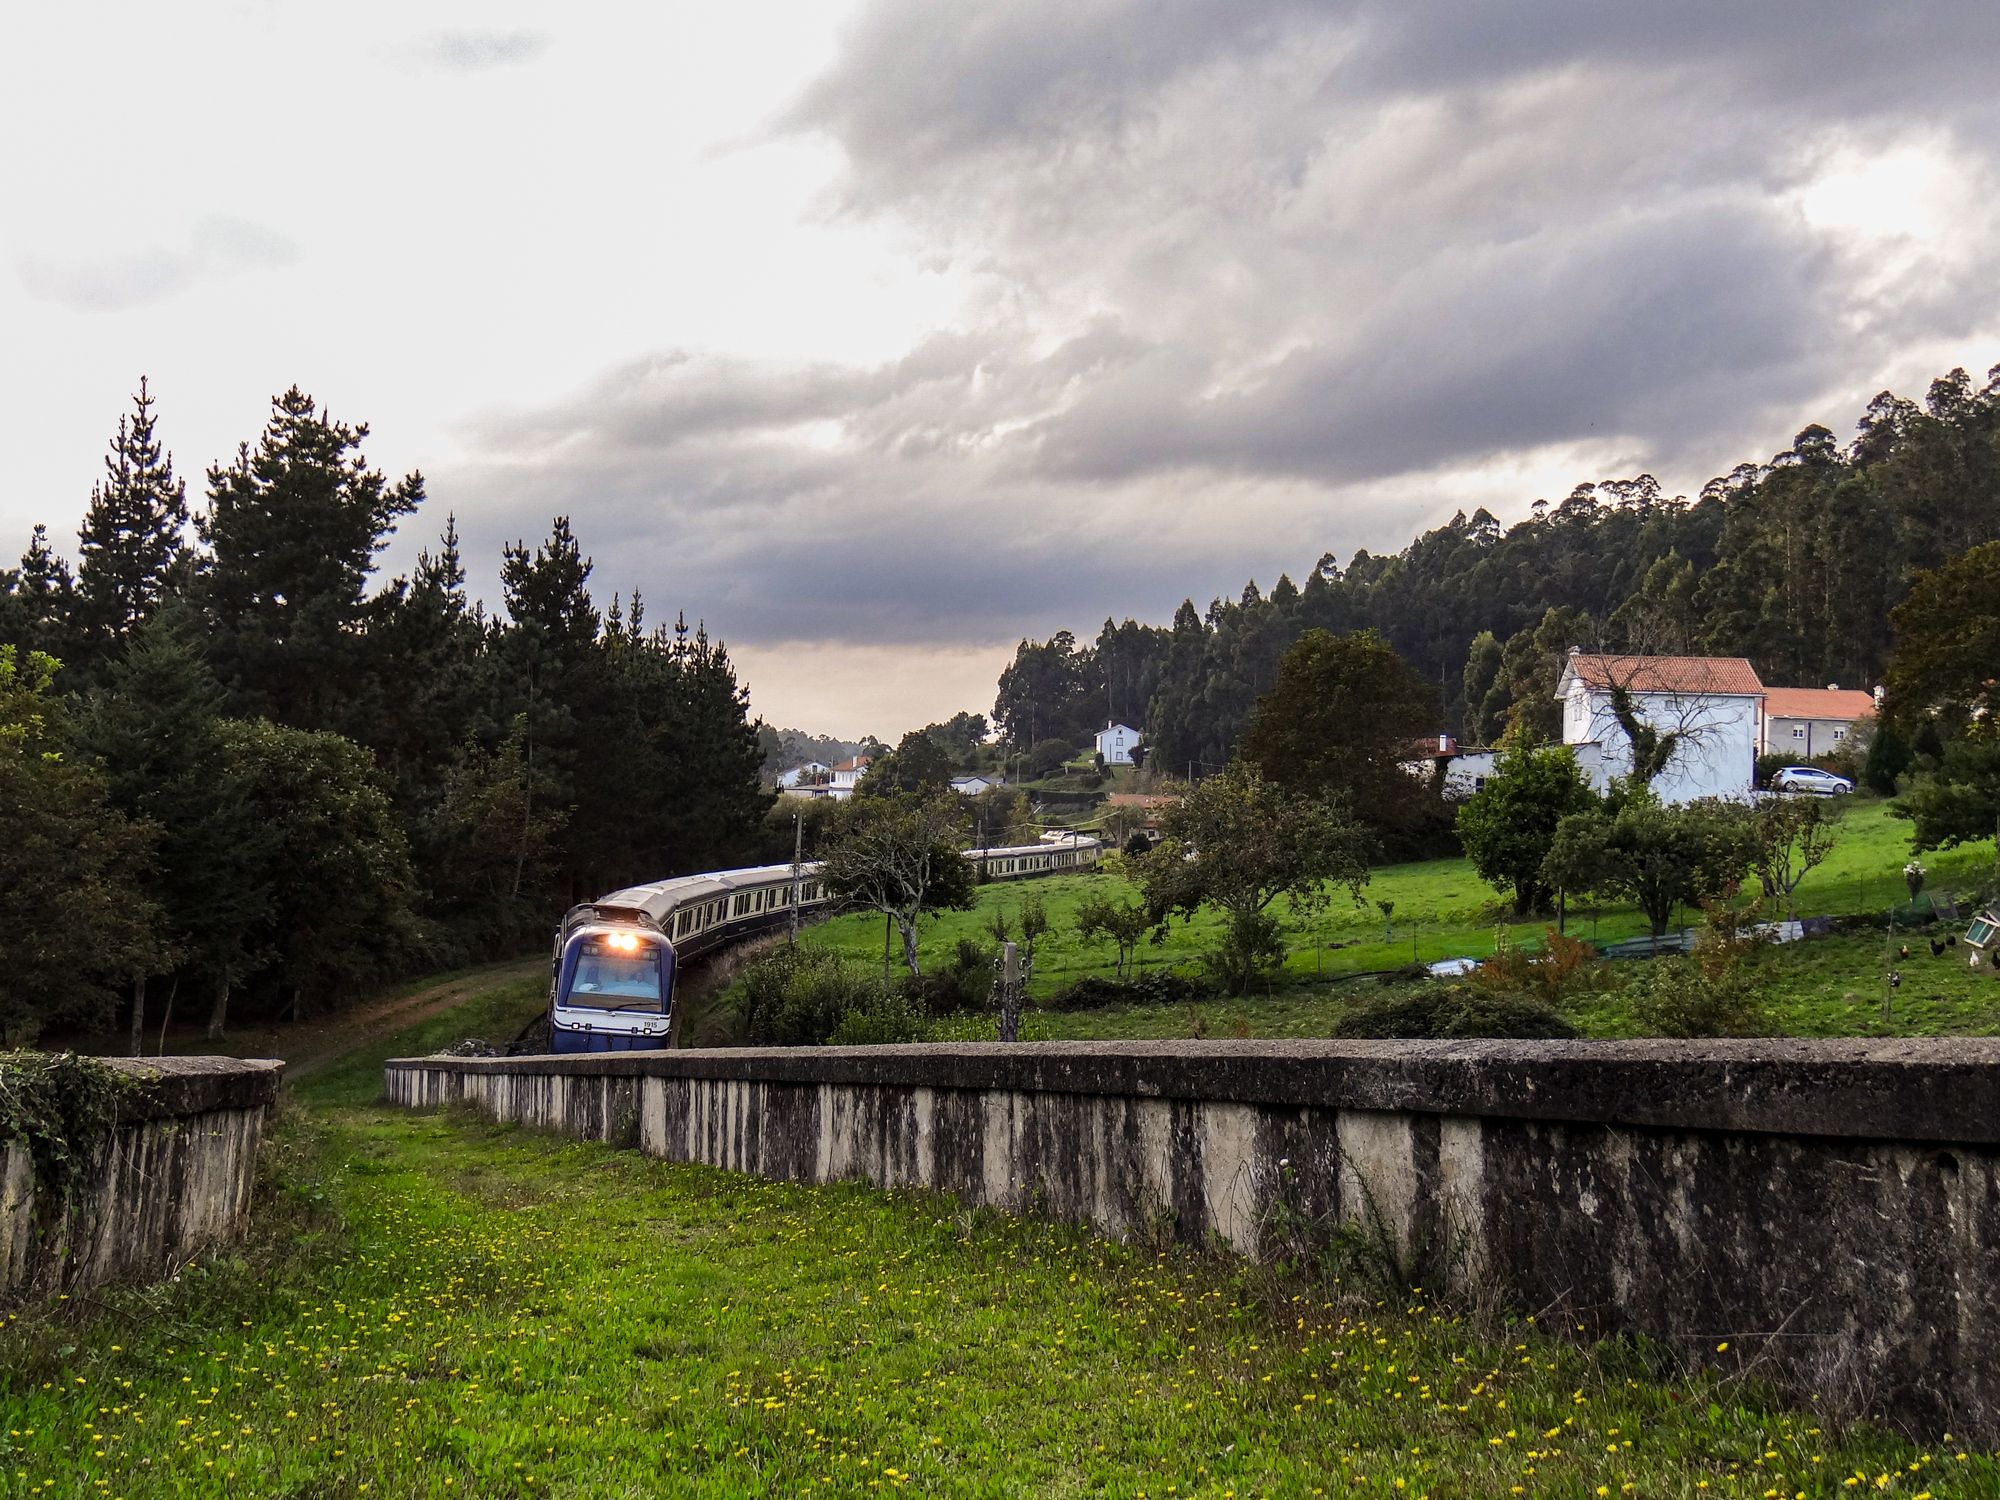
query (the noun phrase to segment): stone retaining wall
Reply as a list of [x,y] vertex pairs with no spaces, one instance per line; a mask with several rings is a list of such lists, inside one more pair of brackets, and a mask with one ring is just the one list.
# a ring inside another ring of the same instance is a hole
[[849,1178],[942,1190],[970,1203],[1088,1222],[1113,1235],[1169,1227],[1182,1239],[1264,1256],[1310,1252],[1346,1220],[1392,1246],[1430,1285],[1455,1284],[1588,1331],[1640,1333],[1702,1360],[1777,1376],[1845,1411],[1870,1410],[1916,1429],[2000,1436],[2000,1198],[2000,1040],[1872,1042],[1083,1043],[601,1054],[555,1058],[398,1060],[387,1065],[388,1098],[411,1108],[466,1103],[489,1117],[638,1148],[657,1156],[807,1183]]
[[108,1065],[142,1080],[142,1088],[121,1106],[120,1121],[99,1147],[95,1164],[71,1202],[53,1205],[38,1183],[29,1149],[20,1142],[0,1143],[0,1299],[78,1289],[122,1278],[154,1278],[169,1274],[203,1250],[239,1237],[246,1225],[261,1131],[282,1079],[283,1063],[219,1058],[163,1058],[146,1060],[104,1059]]

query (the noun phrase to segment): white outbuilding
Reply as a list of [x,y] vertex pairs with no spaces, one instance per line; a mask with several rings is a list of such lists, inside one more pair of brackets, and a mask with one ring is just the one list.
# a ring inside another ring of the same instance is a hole
[[1096,752],[1107,765],[1133,765],[1132,750],[1140,741],[1139,731],[1121,723],[1112,723],[1096,734]]

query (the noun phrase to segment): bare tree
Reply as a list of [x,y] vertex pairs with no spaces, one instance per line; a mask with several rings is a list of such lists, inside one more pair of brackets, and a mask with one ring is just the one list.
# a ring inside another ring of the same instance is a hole
[[1767,896],[1783,896],[1788,918],[1796,918],[1794,891],[1809,872],[1827,859],[1837,840],[1842,809],[1828,801],[1812,796],[1775,797],[1758,808],[1752,823],[1755,846],[1754,866]]
[[822,863],[822,874],[830,890],[847,901],[883,912],[901,936],[905,966],[914,978],[921,975],[917,944],[918,920],[925,911],[969,908],[973,903],[973,871],[961,850],[962,812],[955,793],[928,797],[904,796],[855,800]]

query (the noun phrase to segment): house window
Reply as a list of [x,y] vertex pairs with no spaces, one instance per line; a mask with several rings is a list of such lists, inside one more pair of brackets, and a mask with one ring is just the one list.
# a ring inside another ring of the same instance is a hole
[[1807,735],[1807,727],[1803,725],[1795,725],[1790,732],[1793,739],[1802,741],[1806,739]]
[[1844,726],[1835,726],[1832,731],[1832,738],[1835,743],[1839,742],[1843,740],[1847,731]]

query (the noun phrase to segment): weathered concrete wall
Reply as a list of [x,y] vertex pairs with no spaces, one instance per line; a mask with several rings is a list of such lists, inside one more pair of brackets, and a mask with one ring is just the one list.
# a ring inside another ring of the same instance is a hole
[[75,1289],[124,1278],[165,1276],[204,1249],[240,1236],[247,1220],[257,1154],[267,1112],[277,1098],[283,1063],[219,1058],[166,1058],[146,1060],[105,1059],[108,1064],[141,1080],[142,1087],[121,1108],[119,1122],[99,1146],[93,1166],[68,1203],[57,1203],[38,1185],[29,1149],[19,1141],[0,1144],[0,1298]]
[[1167,1228],[1192,1243],[1218,1238],[1248,1256],[1293,1253],[1349,1220],[1375,1226],[1431,1284],[1476,1286],[1530,1312],[1561,1308],[1568,1326],[1645,1334],[1711,1363],[1753,1364],[1849,1410],[1868,1409],[1917,1428],[1996,1436],[2000,1428],[2000,1192],[2000,1041],[1616,1043],[1153,1043],[718,1051],[482,1060],[413,1058],[388,1064],[389,1099],[414,1108],[465,1102],[491,1117],[640,1148],[656,1156],[808,1183],[850,1178],[950,1191],[966,1202],[1089,1222],[1112,1234]]

